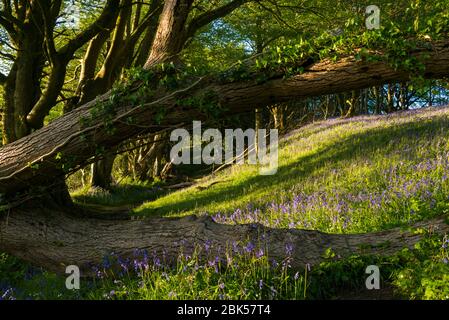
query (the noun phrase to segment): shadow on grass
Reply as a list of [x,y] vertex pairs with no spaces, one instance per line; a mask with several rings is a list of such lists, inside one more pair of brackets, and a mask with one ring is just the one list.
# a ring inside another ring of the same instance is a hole
[[153,201],[162,196],[166,195],[168,193],[157,186],[147,185],[142,185],[124,184],[126,185],[115,186],[110,190],[96,189],[90,190],[78,195],[73,196],[73,199],[76,204],[89,207],[102,207],[112,209],[115,207],[127,207],[131,209],[148,201]]
[[[220,204],[243,195],[250,186],[252,194],[256,194],[265,191],[274,185],[281,186],[288,186],[290,182],[299,181],[311,175],[315,172],[331,165],[335,167],[340,162],[362,158],[367,159],[378,154],[380,149],[388,147],[392,150],[385,150],[384,156],[388,157],[392,152],[399,153],[390,142],[400,139],[409,139],[412,148],[419,146],[415,144],[416,139],[430,140],[437,135],[441,133],[441,129],[449,129],[449,120],[440,116],[429,121],[413,121],[392,125],[388,127],[377,127],[362,133],[355,133],[346,138],[335,143],[329,144],[312,154],[298,158],[294,163],[280,167],[277,174],[273,176],[267,176],[255,175],[236,184],[217,187],[200,192],[199,190],[186,194],[186,198],[159,208],[146,208],[139,210],[138,215],[155,216],[161,216],[191,210],[212,203]],[[410,157],[410,153],[404,153],[400,157]],[[362,119],[362,123],[370,123]],[[325,126],[324,130],[330,128]]]

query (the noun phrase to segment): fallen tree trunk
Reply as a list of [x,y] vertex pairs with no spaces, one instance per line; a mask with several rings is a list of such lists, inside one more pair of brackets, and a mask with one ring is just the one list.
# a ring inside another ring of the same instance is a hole
[[[226,115],[249,111],[262,106],[297,98],[342,92],[359,89],[396,81],[405,81],[411,76],[407,73],[395,70],[386,63],[357,61],[354,57],[348,57],[337,62],[325,61],[308,66],[304,73],[286,79],[279,75],[260,84],[255,80],[248,80],[236,83],[221,84],[208,78],[201,78],[189,87],[165,94],[156,98],[149,98],[147,103],[137,106],[122,102],[114,105],[115,114],[108,124],[104,119],[112,116],[109,109],[94,113],[91,111],[100,104],[110,100],[111,96],[107,94],[69,113],[45,127],[22,139],[0,149],[0,194],[15,193],[37,185],[45,186],[56,177],[63,177],[67,170],[92,161],[99,153],[99,149],[111,149],[125,140],[146,132],[157,132],[170,127],[189,123],[193,120],[202,120],[207,116],[197,108],[179,105],[179,99],[187,97],[213,96],[221,107],[226,109]],[[449,42],[438,42],[430,48],[417,49],[409,54],[419,57],[425,54],[425,76],[429,78],[440,78],[449,75]],[[161,111],[166,115],[161,121],[156,121]],[[83,119],[89,119],[89,125],[83,124]],[[111,124],[114,130],[111,134]]]
[[[251,242],[256,246],[263,241],[262,247],[267,253],[269,258],[281,262],[287,257],[286,246],[291,246],[292,268],[300,270],[308,264],[314,266],[323,261],[326,250],[330,249],[337,255],[344,257],[354,254],[375,255],[381,256],[394,254],[405,248],[411,248],[423,237],[422,233],[413,232],[413,229],[419,228],[441,235],[449,233],[449,226],[442,217],[431,221],[417,223],[406,230],[399,228],[387,231],[366,234],[340,235],[325,234],[315,231],[272,229],[257,225],[241,225],[235,226],[215,224],[210,217],[191,217],[175,219],[161,218],[133,221],[82,219],[66,214],[66,209],[49,211],[41,208],[33,210],[16,210],[0,222],[0,249],[52,271],[63,273],[67,265],[78,265],[87,276],[92,273],[91,264],[101,265],[103,259],[113,253],[123,258],[132,257],[136,248],[161,255],[163,251],[169,261],[176,261],[182,247],[184,252],[191,250],[195,245],[204,248],[206,242],[213,248],[225,248],[228,244],[231,248],[235,242],[245,245]],[[215,252],[225,260],[225,250]]]

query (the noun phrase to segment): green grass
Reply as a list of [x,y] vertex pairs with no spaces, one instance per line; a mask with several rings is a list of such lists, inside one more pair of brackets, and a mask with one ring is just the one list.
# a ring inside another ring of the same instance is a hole
[[161,183],[146,183],[130,181],[126,181],[118,186],[111,187],[111,190],[98,189],[93,189],[87,186],[88,187],[81,188],[71,193],[71,195],[75,203],[82,205],[108,206],[112,207],[129,206],[135,206],[152,199],[156,199],[166,193],[159,185]]
[[339,233],[364,232],[379,230],[448,212],[449,183],[447,174],[449,167],[448,119],[449,109],[432,109],[424,111],[407,113],[385,117],[362,117],[349,120],[334,120],[317,123],[296,131],[282,141],[280,151],[280,165],[278,174],[274,176],[262,176],[258,174],[258,168],[253,166],[237,166],[206,179],[201,183],[202,187],[218,182],[210,188],[191,187],[144,204],[135,210],[135,214],[147,216],[181,216],[195,214],[215,215],[218,221],[226,223],[239,223],[258,222],[274,227],[306,228]]
[[[313,124],[292,133],[282,141],[280,151],[280,167],[277,175],[268,177],[259,175],[258,167],[236,166],[202,180],[199,186],[166,194],[155,185],[130,183],[116,188],[111,192],[79,190],[72,195],[78,204],[116,207],[133,206],[148,201],[133,211],[138,216],[182,216],[194,214],[212,214],[217,221],[230,224],[259,222],[272,227],[305,228],[337,233],[370,232],[446,214],[449,207],[448,157],[449,108],[405,113],[381,117],[363,117],[347,120],[331,120]],[[181,256],[176,267],[167,267],[159,258],[151,257],[147,260],[128,261],[125,268],[112,269],[104,265],[99,267],[97,278],[83,281],[81,290],[74,292],[64,289],[65,279],[51,273],[35,268],[7,255],[0,255],[0,298],[39,299],[316,299],[343,298],[345,293],[364,289],[366,267],[372,264],[379,265],[382,273],[382,287],[393,287],[397,297],[412,299],[449,299],[449,255],[447,238],[429,235],[412,250],[405,250],[389,258],[355,256],[342,260],[330,255],[326,261],[309,272],[297,274],[289,268],[288,259],[275,265],[259,253],[230,250],[230,261],[215,261],[213,255],[206,261],[200,261],[195,254],[191,257]]]

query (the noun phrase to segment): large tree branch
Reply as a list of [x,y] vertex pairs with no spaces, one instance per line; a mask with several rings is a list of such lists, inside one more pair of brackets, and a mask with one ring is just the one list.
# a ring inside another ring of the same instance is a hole
[[57,0],[52,3],[48,2],[40,1],[36,2],[39,7],[41,14],[43,18],[44,26],[44,31],[46,47],[48,52],[48,59],[52,64],[56,63],[57,56],[57,52],[53,34],[56,22],[56,20],[61,9],[62,0]]
[[182,50],[189,39],[202,27],[219,18],[226,16],[249,0],[235,0],[223,6],[201,15],[195,18],[187,25],[187,21],[193,4],[193,0],[171,0],[165,2],[164,8],[162,12],[159,25],[151,50],[150,55],[145,65],[147,68],[151,66],[165,61],[174,59]]
[[0,24],[8,33],[11,38],[15,39],[17,36],[17,32],[16,27],[12,21],[5,16],[7,16],[4,12],[0,12]]
[[[0,250],[56,272],[64,273],[67,265],[76,265],[82,268],[84,276],[93,275],[92,262],[100,267],[105,257],[109,256],[113,253],[122,258],[135,258],[135,249],[144,250],[151,254],[166,257],[166,263],[174,263],[182,250],[186,254],[192,254],[195,247],[204,248],[206,243],[210,246],[210,255],[218,256],[226,263],[226,248],[237,244],[242,248],[250,242],[264,250],[270,260],[275,260],[279,263],[288,258],[293,270],[303,270],[307,266],[315,266],[324,261],[326,251],[330,249],[337,256],[342,258],[354,255],[369,255],[388,256],[399,252],[405,248],[413,248],[415,244],[425,237],[422,232],[414,232],[414,229],[426,230],[432,234],[445,235],[449,230],[449,226],[443,217],[426,222],[415,223],[409,231],[401,228],[376,233],[343,235],[327,234],[315,231],[276,229],[267,228],[260,225],[241,225],[233,226],[214,223],[210,217],[191,217],[178,219],[156,218],[138,221],[97,220],[71,216],[57,209],[33,208],[17,210],[5,219],[0,219]],[[202,259],[208,259],[203,249],[199,254]],[[290,248],[287,253],[286,246]]]
[[104,30],[91,40],[87,49],[83,60],[81,72],[78,86],[76,95],[80,97],[87,82],[95,77],[95,73],[97,66],[101,51],[103,47],[110,35],[111,30]]
[[[323,61],[310,66],[302,73],[286,79],[279,75],[262,83],[257,82],[258,74],[252,79],[235,83],[221,83],[209,78],[201,78],[187,88],[159,95],[158,97],[148,97],[148,103],[137,106],[129,102],[125,96],[133,94],[133,88],[129,88],[122,98],[115,103],[112,112],[110,107],[103,110],[97,106],[111,100],[108,94],[69,113],[42,129],[14,143],[7,145],[0,149],[0,193],[12,193],[38,185],[46,185],[48,181],[61,176],[60,166],[75,168],[77,164],[92,160],[98,153],[98,146],[111,149],[126,140],[144,132],[158,132],[162,128],[207,118],[201,111],[193,106],[183,106],[178,103],[187,97],[214,97],[216,103],[227,111],[222,116],[248,111],[278,102],[301,98],[342,92],[375,86],[391,82],[400,82],[409,80],[410,74],[404,71],[395,70],[385,62],[373,62],[359,61],[352,57],[347,57],[337,62]],[[441,78],[449,75],[449,41],[435,43],[431,48],[417,49],[409,55],[419,57],[426,54],[424,77],[432,78]],[[165,117],[159,122],[155,120],[160,110],[164,110]],[[111,134],[111,125],[114,129]]]
[[97,96],[104,93],[111,88],[113,84],[119,76],[129,57],[133,55],[134,47],[142,34],[153,20],[153,16],[156,12],[149,12],[140,24],[134,21],[135,28],[131,34],[125,37],[125,33],[131,18],[131,1],[125,0],[115,28],[113,39],[105,60],[102,66],[95,77],[94,73],[101,48],[106,39],[101,36],[92,40],[86,53],[80,85],[78,89],[79,100],[79,104],[83,104],[93,99]]
[[111,87],[115,79],[114,74],[120,72],[122,68],[116,68],[115,65],[120,64],[120,60],[126,58],[120,56],[121,51],[124,44],[125,36],[126,29],[131,18],[132,10],[132,0],[123,0],[123,6],[118,17],[116,26],[112,40],[111,45],[103,65],[96,78],[100,78],[106,82],[107,89]]

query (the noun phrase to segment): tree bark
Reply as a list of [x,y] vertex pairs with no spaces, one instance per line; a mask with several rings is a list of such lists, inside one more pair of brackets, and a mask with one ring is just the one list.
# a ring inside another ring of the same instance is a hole
[[389,84],[388,86],[387,95],[387,113],[392,113],[394,110],[394,99],[395,87],[393,84]]
[[[164,252],[168,262],[174,262],[179,255],[181,242],[184,253],[191,252],[196,245],[203,248],[206,242],[210,243],[213,251],[225,261],[226,257],[223,249],[236,243],[245,245],[249,242],[262,247],[271,259],[281,262],[287,257],[286,246],[291,245],[293,249],[291,263],[293,268],[301,270],[308,264],[313,267],[324,260],[325,252],[329,249],[343,258],[354,254],[387,256],[398,252],[404,248],[411,248],[424,237],[422,233],[406,231],[402,228],[367,234],[339,235],[327,234],[315,231],[272,229],[257,225],[222,225],[214,223],[210,217],[191,217],[176,219],[158,218],[136,221],[106,220],[79,218],[67,214],[67,209],[61,211],[38,208],[24,209],[13,212],[4,219],[0,220],[0,250],[6,252],[52,271],[63,273],[67,265],[77,265],[88,275],[92,274],[91,263],[101,266],[103,258],[114,253],[123,258],[132,257],[135,249],[147,250],[150,254],[156,252],[159,256]],[[435,234],[445,235],[449,230],[449,226],[442,217],[431,221],[417,223],[412,227],[428,230]]]
[[181,51],[187,39],[186,28],[185,28],[187,20],[193,4],[193,0],[172,0],[166,2],[160,18],[160,22],[158,28],[149,57],[145,65],[146,68],[150,68],[155,65],[169,60],[173,60]]
[[136,66],[143,67],[148,59],[148,54],[151,50],[158,27],[158,22],[164,6],[163,5],[162,0],[153,0],[149,9],[151,13],[154,13],[148,26],[141,43],[135,63]]
[[96,163],[92,164],[92,170],[91,181],[90,183],[92,188],[98,187],[106,190],[110,189],[113,182],[112,172],[115,160],[115,156],[111,153],[107,153],[102,160],[97,161]]

